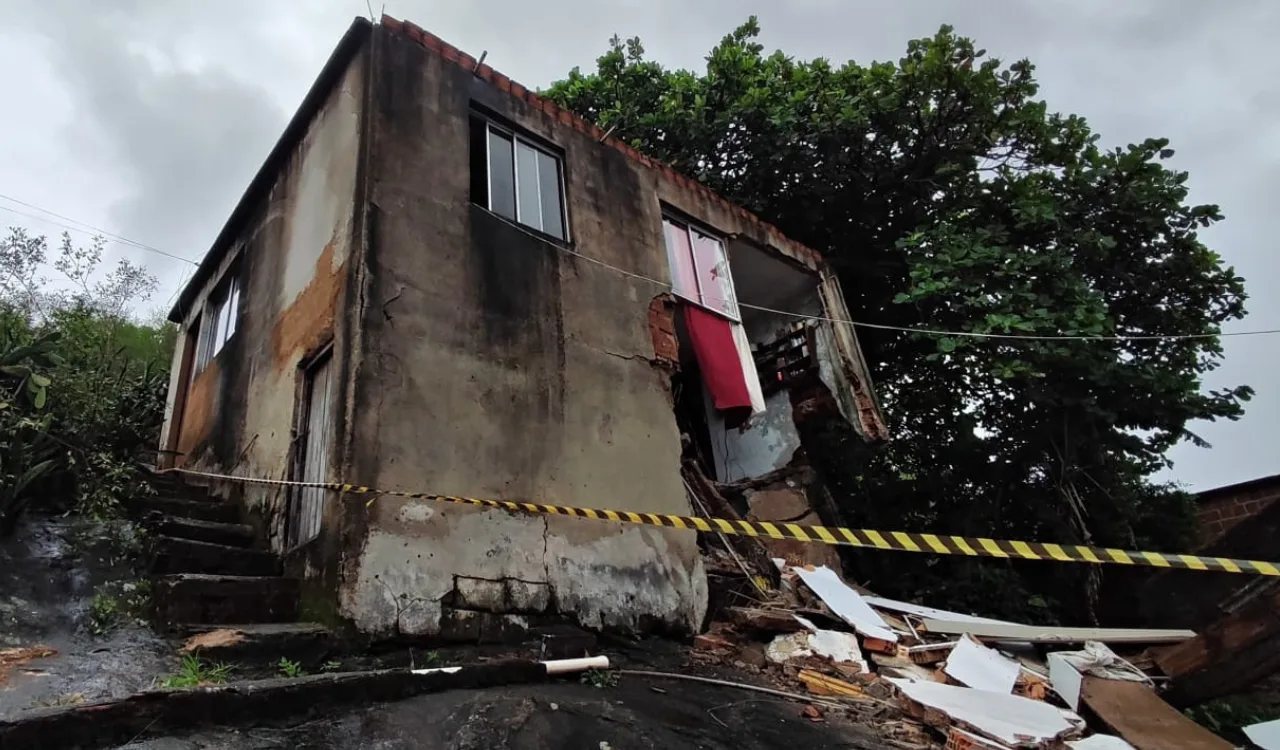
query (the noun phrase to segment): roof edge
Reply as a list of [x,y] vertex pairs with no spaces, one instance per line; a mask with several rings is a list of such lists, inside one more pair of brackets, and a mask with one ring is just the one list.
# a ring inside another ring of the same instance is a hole
[[1280,484],[1280,474],[1276,474],[1212,488],[1193,493],[1197,502],[1203,502],[1214,499],[1220,496],[1234,494],[1239,492],[1259,488],[1271,484]]
[[257,206],[257,202],[263,193],[270,190],[280,166],[290,155],[300,141],[338,79],[346,70],[350,62],[371,37],[373,24],[368,18],[357,16],[341,38],[279,138],[254,176],[191,278],[183,288],[175,305],[168,313],[169,321],[181,324],[184,317],[183,312],[191,307],[200,290],[217,268],[240,228]]
[[522,100],[535,110],[541,110],[550,117],[620,151],[632,161],[661,173],[668,182],[703,195],[706,199],[716,202],[758,229],[780,248],[814,264],[814,268],[821,268],[825,262],[821,253],[789,237],[779,229],[743,207],[723,197],[701,182],[675,170],[667,164],[642,153],[572,111],[563,108],[411,22],[402,20],[383,14],[379,23],[389,31],[407,37],[440,56],[446,61],[464,68],[516,99]]

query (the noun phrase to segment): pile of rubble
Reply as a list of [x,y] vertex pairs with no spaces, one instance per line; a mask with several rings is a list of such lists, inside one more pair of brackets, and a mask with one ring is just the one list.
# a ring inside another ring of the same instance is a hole
[[694,659],[757,671],[780,687],[814,697],[804,715],[819,721],[826,706],[840,705],[858,712],[860,722],[876,726],[895,747],[958,750],[1004,750],[1008,748],[1084,748],[1090,750],[1196,748],[1227,750],[1231,745],[1189,720],[1159,697],[1164,680],[1149,649],[1194,638],[1193,631],[1032,626],[953,612],[882,598],[848,585],[828,566],[792,565],[775,558],[781,580],[772,588],[758,575],[741,601],[723,605],[709,631],[695,639]]

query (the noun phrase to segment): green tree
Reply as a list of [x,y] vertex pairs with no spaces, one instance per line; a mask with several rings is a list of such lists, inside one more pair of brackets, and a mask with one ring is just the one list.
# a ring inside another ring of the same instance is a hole
[[[1106,150],[1081,116],[1056,114],[1039,100],[1033,65],[1024,60],[1006,66],[945,26],[932,38],[911,41],[898,63],[842,64],[763,53],[754,17],[712,49],[704,72],[670,70],[645,58],[641,41],[613,39],[591,74],[575,69],[546,94],[641,150],[700,180],[820,251],[837,270],[857,320],[894,326],[1008,335],[1197,336],[1183,339],[1079,340],[990,339],[859,329],[894,435],[888,446],[869,454],[838,424],[806,438],[849,522],[880,527],[1064,542],[1176,549],[1191,528],[1188,495],[1150,480],[1179,439],[1202,443],[1186,426],[1195,419],[1239,418],[1249,387],[1204,393],[1200,377],[1218,364],[1220,326],[1244,315],[1244,282],[1198,239],[1197,231],[1222,219],[1217,207],[1187,205],[1186,174],[1165,166],[1173,152],[1163,138]],[[879,554],[858,556],[858,575],[886,591],[1018,616],[1092,618],[1100,569]]]
[[[0,537],[12,530],[19,513],[37,497],[50,507],[72,506],[94,517],[112,516],[127,495],[140,489],[135,463],[157,445],[167,384],[167,371],[176,333],[172,324],[139,322],[134,307],[147,300],[158,282],[141,267],[123,259],[107,272],[102,268],[103,240],[77,247],[65,233],[53,254],[45,238],[14,228],[0,243]],[[43,275],[56,270],[56,281]]]

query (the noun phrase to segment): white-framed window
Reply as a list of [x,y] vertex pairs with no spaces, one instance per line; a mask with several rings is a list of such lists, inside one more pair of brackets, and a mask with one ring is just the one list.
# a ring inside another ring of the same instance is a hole
[[203,369],[218,353],[224,344],[229,340],[236,330],[240,293],[240,289],[237,276],[232,274],[217,287],[206,304],[206,310],[199,320],[201,326],[198,338],[195,368],[197,372]]
[[740,315],[725,247],[722,240],[684,221],[664,216],[663,226],[674,291],[678,296],[736,321],[740,320]]
[[528,139],[477,115],[473,115],[471,121],[471,183],[472,201],[499,215],[561,240],[567,240],[564,204],[563,171],[559,157]]

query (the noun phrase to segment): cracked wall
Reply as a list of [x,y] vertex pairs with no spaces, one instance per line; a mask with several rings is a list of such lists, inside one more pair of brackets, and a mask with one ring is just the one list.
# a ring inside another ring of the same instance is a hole
[[[181,418],[168,420],[165,431],[176,430],[182,465],[191,468],[277,479],[287,479],[298,384],[298,364],[329,341],[335,342],[335,369],[340,372],[347,368],[342,339],[345,332],[346,286],[352,253],[355,196],[365,69],[363,55],[356,55],[338,77],[293,150],[282,160],[272,180],[226,248],[214,248],[225,256],[183,317],[184,330],[196,323],[212,290],[233,270],[241,281],[241,304],[235,332],[213,360],[192,379]],[[238,493],[261,521],[277,549],[283,545],[284,492],[271,486],[214,486],[217,493]],[[340,387],[332,389],[334,400],[342,398]],[[174,362],[182,362],[183,351],[178,351]],[[171,386],[171,401],[180,383]],[[335,436],[343,428],[331,424]]]
[[[394,489],[649,512],[690,513],[680,474],[680,440],[670,395],[670,324],[655,301],[664,288],[585,260],[470,203],[469,115],[473,107],[562,151],[572,251],[653,279],[669,279],[661,219],[664,203],[724,234],[750,240],[753,229],[740,214],[521,102],[417,45],[378,28],[374,33],[369,172],[371,218],[364,261],[361,374],[356,383],[350,476],[353,481]],[[466,628],[527,624],[559,613],[591,626],[630,630],[696,631],[706,608],[706,584],[694,533],[557,517],[532,517],[495,509],[382,498],[360,513],[364,530],[344,547],[341,612],[366,632],[433,635]]]

